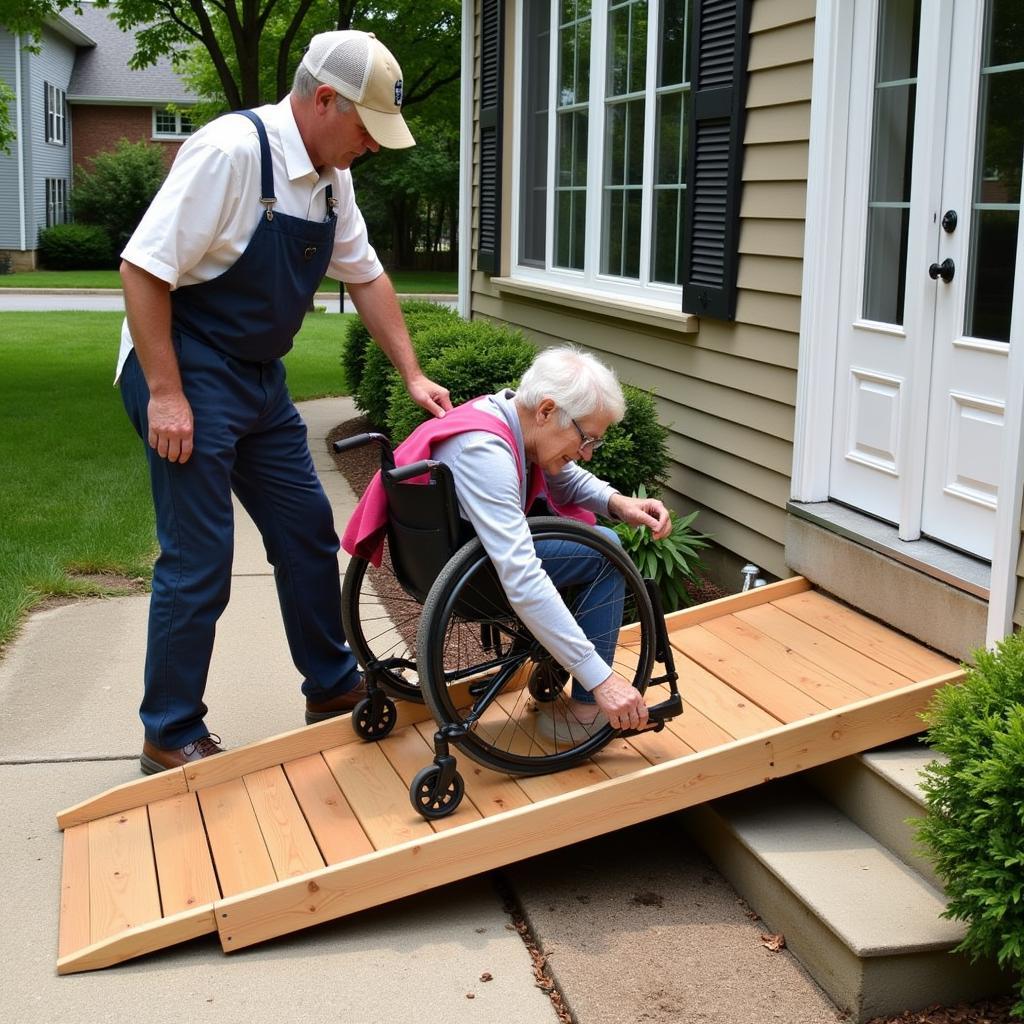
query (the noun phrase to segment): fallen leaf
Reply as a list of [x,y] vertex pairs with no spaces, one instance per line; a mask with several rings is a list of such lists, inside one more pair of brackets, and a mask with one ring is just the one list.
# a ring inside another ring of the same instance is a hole
[[786,944],[784,935],[780,933],[774,934],[762,934],[760,938],[762,945],[766,948],[774,952],[782,950]]

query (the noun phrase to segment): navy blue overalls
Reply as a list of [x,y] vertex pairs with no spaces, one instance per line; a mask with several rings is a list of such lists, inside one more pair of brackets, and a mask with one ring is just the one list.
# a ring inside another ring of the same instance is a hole
[[[325,220],[313,221],[273,212],[274,184],[270,150],[264,125],[252,111],[242,111],[256,126],[260,142],[264,211],[250,241],[236,263],[216,279],[172,290],[172,337],[187,398],[194,415],[194,452],[185,464],[168,462],[146,445],[161,551],[155,566],[150,609],[144,697],[140,711],[147,739],[162,749],[177,749],[206,735],[204,694],[217,620],[229,601],[234,531],[232,490],[258,526],[274,573],[292,659],[303,676],[302,692],[312,701],[327,700],[356,685],[358,668],[341,630],[338,546],[332,511],[313,467],[305,425],[290,399],[282,363],[330,261],[335,235],[334,201],[328,186]],[[140,436],[146,441],[148,388],[134,352],[122,370],[121,388],[124,404]]]

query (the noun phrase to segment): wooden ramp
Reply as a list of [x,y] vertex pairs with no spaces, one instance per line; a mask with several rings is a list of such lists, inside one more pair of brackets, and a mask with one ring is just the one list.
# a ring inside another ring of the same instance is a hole
[[58,972],[67,973],[104,967],[214,931],[227,952],[699,803],[916,733],[934,690],[962,678],[958,665],[813,591],[804,579],[796,578],[668,616],[685,711],[662,732],[614,742],[589,762],[557,775],[511,779],[459,756],[468,796],[453,817],[429,824],[413,811],[407,793],[412,776],[432,758],[433,722],[421,705],[401,704],[397,731],[377,745],[356,738],[347,717],[308,727],[108,791],[59,815],[64,841]]

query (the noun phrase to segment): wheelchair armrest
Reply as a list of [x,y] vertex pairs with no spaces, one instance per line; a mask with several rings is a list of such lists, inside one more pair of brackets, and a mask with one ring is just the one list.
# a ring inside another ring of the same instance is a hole
[[390,480],[397,483],[422,475],[429,472],[440,463],[434,460],[422,460],[414,463],[387,471],[387,475]]

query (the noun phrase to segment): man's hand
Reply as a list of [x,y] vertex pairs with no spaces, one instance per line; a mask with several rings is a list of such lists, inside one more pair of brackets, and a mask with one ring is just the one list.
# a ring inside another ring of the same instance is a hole
[[193,415],[189,402],[182,391],[167,396],[151,397],[148,406],[148,443],[160,457],[172,462],[186,463],[193,452]]
[[608,503],[609,512],[621,521],[631,525],[641,525],[650,527],[655,540],[663,539],[671,533],[672,527],[669,512],[661,501],[653,498],[630,498],[616,492]]
[[643,699],[643,695],[618,674],[614,673],[590,692],[612,727],[618,729],[643,729],[648,721],[648,709]]
[[447,389],[435,383],[420,373],[408,381],[406,385],[409,394],[415,403],[435,417],[443,417],[446,411],[453,409]]

